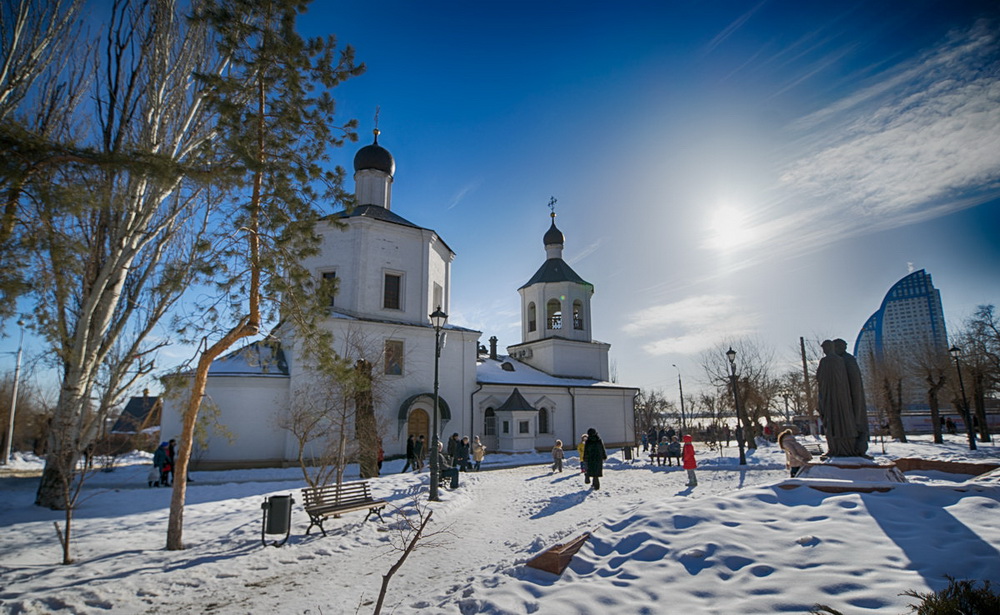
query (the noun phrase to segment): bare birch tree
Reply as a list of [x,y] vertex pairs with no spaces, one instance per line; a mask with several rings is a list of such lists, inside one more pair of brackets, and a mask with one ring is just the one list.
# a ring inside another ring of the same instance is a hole
[[[155,348],[144,344],[149,334],[203,265],[206,244],[203,238],[212,202],[197,179],[206,179],[206,152],[216,133],[203,85],[190,79],[194,72],[217,73],[225,63],[210,47],[210,29],[184,19],[174,0],[150,0],[135,3],[112,1],[109,24],[101,31],[101,49],[90,96],[93,105],[79,111],[93,119],[79,123],[87,128],[79,142],[51,144],[35,164],[46,181],[31,181],[27,232],[36,238],[31,247],[32,293],[36,297],[35,328],[48,342],[60,365],[61,388],[55,411],[46,465],[35,503],[57,509],[67,505],[61,488],[87,442],[86,408],[96,396],[106,408],[115,403],[125,373]],[[107,376],[102,391],[99,376],[102,369]]]

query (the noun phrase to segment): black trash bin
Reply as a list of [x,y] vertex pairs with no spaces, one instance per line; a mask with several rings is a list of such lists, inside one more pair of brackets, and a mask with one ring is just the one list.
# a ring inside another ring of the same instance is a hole
[[632,451],[632,447],[630,446],[626,446],[623,448],[624,454],[624,460],[632,460],[633,458]]
[[271,546],[281,547],[287,541],[290,535],[291,508],[294,501],[291,495],[279,495],[266,498],[262,505],[263,512],[262,543],[267,547],[266,534],[285,534],[285,539],[272,542]]

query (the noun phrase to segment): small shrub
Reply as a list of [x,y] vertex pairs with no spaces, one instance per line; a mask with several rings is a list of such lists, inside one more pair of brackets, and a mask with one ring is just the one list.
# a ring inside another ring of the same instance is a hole
[[952,615],[956,614],[969,615],[994,615],[1000,612],[1000,595],[991,590],[989,579],[984,581],[981,587],[977,587],[976,581],[968,580],[957,580],[948,576],[949,585],[940,591],[921,594],[911,590],[901,595],[917,598],[921,601],[918,605],[909,605],[912,612],[918,615]]

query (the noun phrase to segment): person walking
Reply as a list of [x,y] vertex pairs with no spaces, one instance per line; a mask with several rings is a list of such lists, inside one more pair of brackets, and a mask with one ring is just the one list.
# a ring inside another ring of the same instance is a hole
[[414,443],[414,472],[418,472],[422,470],[424,466],[423,456],[426,449],[426,444],[425,435],[419,435]]
[[811,460],[813,456],[802,444],[798,443],[790,429],[786,429],[777,435],[777,442],[780,448],[785,452],[786,458],[786,467],[790,472],[790,477],[795,477],[807,463]]
[[[585,445],[588,436],[585,434],[583,434],[580,441],[577,446],[578,458],[580,462],[580,472],[586,474],[586,465],[584,455],[585,449]],[[586,479],[585,482],[589,483],[589,479]]]
[[471,446],[468,436],[464,436],[459,442],[455,450],[455,461],[452,463],[461,470],[459,471],[468,471],[471,467],[470,458]]
[[552,471],[561,473],[563,470],[562,466],[564,457],[564,452],[562,448],[562,441],[557,439],[551,452],[553,459]]
[[474,470],[478,472],[479,471],[486,452],[486,447],[482,444],[479,436],[475,436],[472,445],[472,457],[474,464]]
[[406,462],[401,472],[402,473],[407,472],[408,469],[412,467],[416,470],[416,463],[414,459],[415,441],[415,436],[411,433],[408,437],[406,445]]
[[698,485],[695,470],[697,466],[695,458],[695,453],[692,436],[688,434],[683,436],[682,467],[687,471],[688,477],[687,487],[693,487]]
[[593,479],[592,490],[600,490],[600,479],[603,475],[603,463],[607,458],[606,451],[600,436],[595,428],[589,428],[587,434],[587,438],[584,448],[584,460],[586,464],[586,483]]

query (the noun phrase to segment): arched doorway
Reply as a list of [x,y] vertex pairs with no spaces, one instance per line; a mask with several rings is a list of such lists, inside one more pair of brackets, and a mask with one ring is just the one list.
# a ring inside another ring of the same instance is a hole
[[430,442],[430,433],[429,416],[427,412],[419,408],[415,408],[409,413],[407,424],[407,438],[411,435],[418,437],[422,434],[425,438],[425,442]]

